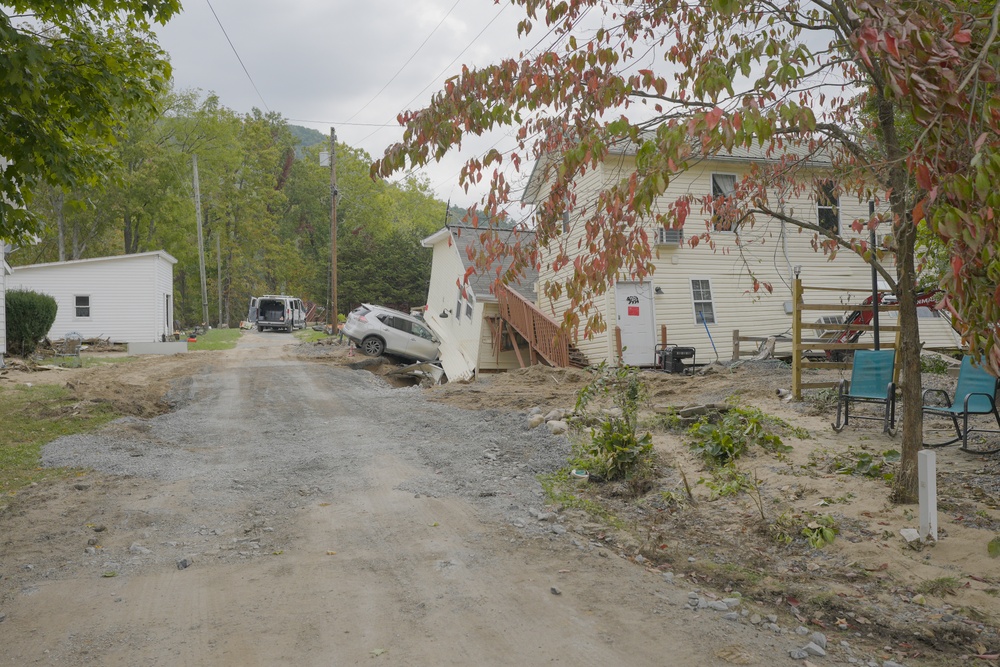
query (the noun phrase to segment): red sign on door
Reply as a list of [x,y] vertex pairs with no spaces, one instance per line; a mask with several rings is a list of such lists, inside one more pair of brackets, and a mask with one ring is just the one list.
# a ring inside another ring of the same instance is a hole
[[640,312],[639,311],[639,306],[628,306],[627,311],[628,309],[628,316],[639,316]]

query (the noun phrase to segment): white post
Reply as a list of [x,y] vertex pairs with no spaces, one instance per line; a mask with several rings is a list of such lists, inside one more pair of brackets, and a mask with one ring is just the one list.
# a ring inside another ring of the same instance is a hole
[[936,452],[929,450],[922,450],[918,454],[919,503],[920,533],[921,538],[925,540],[929,538],[937,541],[938,537],[937,520],[936,462]]

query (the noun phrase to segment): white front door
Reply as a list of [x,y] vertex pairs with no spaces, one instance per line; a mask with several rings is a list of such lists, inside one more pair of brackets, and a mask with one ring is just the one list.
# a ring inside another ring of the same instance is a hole
[[620,327],[623,352],[623,364],[635,366],[648,366],[655,365],[655,322],[653,302],[653,286],[650,281],[640,283],[636,282],[616,282],[615,292],[617,319],[617,326]]

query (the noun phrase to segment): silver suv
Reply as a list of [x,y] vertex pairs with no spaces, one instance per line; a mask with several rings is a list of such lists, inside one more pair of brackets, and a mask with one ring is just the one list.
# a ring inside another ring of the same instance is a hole
[[368,356],[379,356],[385,353],[421,361],[432,361],[438,357],[439,342],[424,322],[417,318],[399,311],[370,304],[363,304],[349,314],[342,332]]

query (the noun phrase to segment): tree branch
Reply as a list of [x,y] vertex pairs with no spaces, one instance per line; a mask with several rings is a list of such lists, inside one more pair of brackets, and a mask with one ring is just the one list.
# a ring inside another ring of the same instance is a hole
[[876,258],[874,248],[871,248],[868,260],[842,237],[818,225],[800,220],[762,205],[758,202],[756,208],[750,210],[747,214],[760,213],[806,230],[812,231],[833,241],[839,246],[856,254],[872,266],[885,281],[894,292],[896,288],[896,282],[890,274]]

